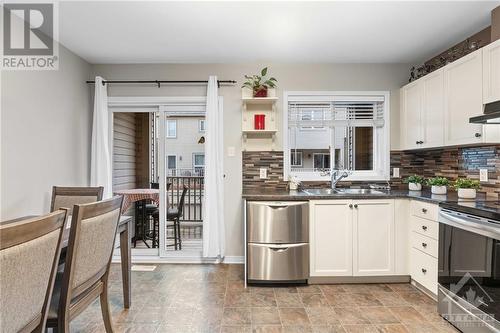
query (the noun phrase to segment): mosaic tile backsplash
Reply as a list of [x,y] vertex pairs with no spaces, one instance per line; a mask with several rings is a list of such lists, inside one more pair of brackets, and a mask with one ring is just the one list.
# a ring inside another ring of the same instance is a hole
[[454,180],[460,177],[466,177],[474,179],[479,179],[479,169],[488,169],[488,182],[482,182],[480,191],[490,196],[498,198],[500,194],[500,145],[493,146],[471,147],[453,147],[428,150],[408,151],[395,151],[391,152],[391,168],[399,167],[401,178],[391,178],[392,185],[400,187],[405,186],[401,180],[410,175],[415,174],[426,177],[441,176],[449,179]]
[[[488,169],[488,182],[483,182],[479,191],[485,193],[493,199],[500,197],[500,145],[493,146],[468,147],[464,148],[454,147],[424,150],[408,151],[391,151],[391,170],[395,167],[400,168],[401,178],[391,178],[391,185],[395,188],[406,188],[407,185],[402,183],[403,178],[416,173],[425,177],[442,176],[453,180],[459,177],[467,177],[479,180],[479,168]],[[283,181],[283,151],[260,151],[258,152],[243,152],[243,190],[262,189],[270,189],[283,190],[287,188],[287,183]],[[268,168],[268,179],[263,180],[259,178],[259,168]],[[305,187],[318,186],[327,186],[327,183],[316,182],[304,183]],[[341,182],[340,186],[359,185],[359,183]]]

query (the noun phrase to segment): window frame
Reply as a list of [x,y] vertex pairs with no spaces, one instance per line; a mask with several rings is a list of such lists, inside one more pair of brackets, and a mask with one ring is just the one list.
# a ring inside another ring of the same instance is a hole
[[[288,106],[289,102],[298,101],[331,102],[335,96],[350,97],[352,96],[354,101],[356,97],[384,97],[384,126],[380,128],[374,127],[373,158],[373,170],[365,170],[353,171],[351,175],[345,179],[351,181],[386,181],[390,179],[390,95],[390,91],[284,91],[283,96],[283,140],[284,162],[284,180],[288,181],[291,174],[291,167],[288,122]],[[311,172],[292,173],[300,180],[305,181],[325,181],[330,179],[329,173]],[[334,163],[335,159],[335,154],[333,144],[330,144],[330,164]],[[333,143],[333,135],[334,131],[332,130],[332,137],[330,142]]]
[[[166,134],[165,132],[166,138],[172,139],[173,137],[174,139],[177,138],[177,132],[178,126],[177,119],[167,119],[166,122]],[[173,135],[170,134],[170,130],[169,125],[170,123],[174,123],[175,125],[175,134]]]
[[173,169],[177,169],[178,162],[178,158],[177,154],[167,154],[166,157],[166,162],[167,170],[171,170],[171,168],[169,168],[168,164],[169,160],[168,162],[169,157],[174,157],[175,159],[175,168]]
[[329,156],[330,158],[330,166],[332,163],[332,156],[330,152],[330,154],[326,153],[315,153],[311,154],[313,155],[313,168],[316,169],[323,169],[326,167],[318,168],[314,166],[315,160],[315,156],[319,155],[323,156],[323,164],[325,164],[324,161],[324,156]]
[[295,156],[300,156],[300,164],[291,164],[291,159],[290,162],[291,167],[302,167],[303,165],[303,152],[301,151],[298,151],[294,152]]
[[[206,129],[206,120],[204,119],[199,119],[198,122],[198,129],[199,133],[205,133]],[[202,125],[203,122],[203,127]]]
[[[205,166],[205,153],[203,152],[194,152],[196,153],[192,153],[192,163],[193,169],[198,168],[204,168]],[[204,164],[202,165],[196,165],[196,160],[195,156],[197,156],[198,155],[203,155],[204,159]]]

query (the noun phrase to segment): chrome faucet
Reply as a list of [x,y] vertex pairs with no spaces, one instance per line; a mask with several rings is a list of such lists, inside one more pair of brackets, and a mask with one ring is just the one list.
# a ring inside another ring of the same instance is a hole
[[[343,170],[341,174],[341,170],[332,170],[331,172],[330,170],[331,182],[331,187],[332,189],[336,189],[337,183],[344,178],[348,177],[350,174],[347,170]],[[340,176],[339,174],[340,172]]]

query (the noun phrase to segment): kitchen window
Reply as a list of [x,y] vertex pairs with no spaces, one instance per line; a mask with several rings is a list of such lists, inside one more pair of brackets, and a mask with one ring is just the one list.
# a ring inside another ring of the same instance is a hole
[[[284,130],[285,180],[292,174],[300,180],[328,180],[331,170],[344,169],[353,171],[347,180],[389,180],[390,147],[389,136],[389,92],[284,92]],[[300,154],[300,163],[297,162]]]
[[177,120],[166,120],[166,128],[167,126],[166,137],[169,138],[177,138]]

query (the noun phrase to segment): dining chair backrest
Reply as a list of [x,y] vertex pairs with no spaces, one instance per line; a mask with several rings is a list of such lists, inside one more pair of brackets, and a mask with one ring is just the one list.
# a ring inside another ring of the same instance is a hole
[[93,287],[107,274],[110,264],[123,200],[123,196],[116,196],[110,199],[93,203],[78,205],[74,206],[73,211],[70,234],[68,242],[68,250],[64,274],[60,301],[59,310],[67,313],[72,299]]
[[68,215],[71,215],[73,206],[77,204],[83,204],[90,203],[102,200],[103,192],[103,187],[65,187],[53,186],[52,194],[51,207],[51,211],[57,210],[61,208],[65,208],[69,209]]
[[3,222],[0,226],[0,325],[1,333],[30,332],[43,332],[45,328],[45,323],[57,269],[60,252],[62,235],[65,229],[66,210],[60,210],[44,216]]
[[182,217],[184,204],[185,200],[185,197],[188,190],[188,186],[186,185],[183,186],[183,190],[181,196],[181,197],[178,204],[178,210],[177,208],[179,218]]

